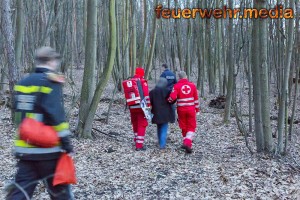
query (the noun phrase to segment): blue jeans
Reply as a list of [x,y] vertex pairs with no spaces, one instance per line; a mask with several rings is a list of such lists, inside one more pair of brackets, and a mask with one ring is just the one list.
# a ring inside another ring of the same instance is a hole
[[168,123],[163,123],[165,124],[157,124],[157,132],[159,144],[160,148],[163,149],[166,147],[167,136],[168,128]]

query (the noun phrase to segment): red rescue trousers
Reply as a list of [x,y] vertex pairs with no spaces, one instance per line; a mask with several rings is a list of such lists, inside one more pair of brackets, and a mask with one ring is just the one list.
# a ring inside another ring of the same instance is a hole
[[148,125],[147,119],[145,117],[144,113],[142,109],[130,109],[131,121],[133,129],[134,135],[134,139],[136,146],[136,148],[142,148],[144,143],[146,128]]
[[192,110],[182,110],[178,109],[177,111],[178,115],[179,128],[180,127],[182,131],[183,140],[183,144],[191,148],[192,146],[192,141],[195,133],[196,127],[196,113],[194,109]]

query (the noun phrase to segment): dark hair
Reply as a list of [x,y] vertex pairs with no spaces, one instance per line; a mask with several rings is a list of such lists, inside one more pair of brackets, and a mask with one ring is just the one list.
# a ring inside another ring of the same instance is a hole
[[162,64],[162,68],[163,66],[166,70],[168,68],[167,64]]

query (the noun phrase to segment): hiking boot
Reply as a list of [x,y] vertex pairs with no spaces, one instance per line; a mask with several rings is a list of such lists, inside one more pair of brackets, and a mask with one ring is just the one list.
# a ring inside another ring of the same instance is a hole
[[136,151],[145,151],[146,149],[146,147],[141,147],[143,148],[136,148]]
[[185,145],[183,145],[180,147],[186,150],[186,153],[190,154],[191,152],[192,154],[192,148]]
[[188,147],[186,147],[185,151],[186,149],[186,153],[191,154],[192,152],[192,148]]

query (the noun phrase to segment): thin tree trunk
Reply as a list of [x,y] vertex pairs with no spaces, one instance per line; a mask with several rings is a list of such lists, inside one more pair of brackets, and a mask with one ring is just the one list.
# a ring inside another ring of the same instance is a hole
[[[229,67],[228,77],[227,88],[226,103],[225,107],[224,122],[227,123],[228,123],[230,119],[230,115],[232,104],[232,99],[234,83],[234,57],[232,56],[230,56],[228,61]],[[229,26],[228,30],[229,38],[229,52],[234,52],[233,39],[233,20],[229,20]],[[233,0],[229,0],[229,7],[233,8]]]
[[[257,19],[253,19],[252,38],[252,72],[253,94],[254,104],[255,126],[255,130],[256,142],[257,152],[262,152],[264,149],[264,138],[262,130],[261,101],[260,77],[259,75],[260,73],[260,56],[259,49],[260,45],[259,36],[259,22]],[[258,9],[259,5],[258,0],[255,0],[253,6]]]
[[223,54],[223,60],[224,58],[223,64],[224,62],[223,67],[224,67],[223,72],[223,94],[227,93],[226,92],[227,80],[227,73],[228,75],[227,71],[228,71],[225,63],[227,63],[227,51],[224,49],[227,49],[228,39],[225,34],[226,33],[225,26],[225,22],[223,19],[221,25],[222,34],[222,38],[223,42],[222,46],[223,52],[222,50]]
[[[268,48],[268,42],[267,23],[268,21],[264,19],[260,19],[260,30],[259,28],[260,34],[260,43],[261,47],[259,48],[260,50],[260,75],[261,97],[261,107],[262,125],[264,136],[265,151],[269,152],[270,154],[273,150],[273,140],[271,131],[270,116],[270,98],[268,74],[268,65],[267,61],[268,57],[268,51],[267,46]],[[260,5],[261,8],[266,8],[267,4],[266,0],[261,0]]]
[[222,68],[223,68],[221,60],[222,58],[222,49],[221,47],[222,37],[221,20],[217,20],[216,30],[217,38],[217,46],[216,44],[217,55],[216,64],[218,68],[218,72],[219,90],[219,95],[222,96],[223,94],[223,90],[222,73]]
[[186,49],[187,53],[186,54],[185,71],[187,75],[188,79],[190,79],[191,73],[191,49],[192,33],[192,26],[191,21],[188,21],[187,40],[187,45]]
[[87,5],[87,23],[88,28],[86,33],[85,52],[85,65],[82,85],[81,92],[80,104],[79,117],[79,121],[77,130],[79,136],[87,138],[91,138],[91,132],[84,132],[85,123],[87,118],[95,89],[95,77],[94,77],[96,61],[97,39],[97,0],[88,0]]
[[123,77],[124,79],[128,78],[130,74],[129,57],[129,46],[131,46],[126,44],[129,44],[130,37],[129,23],[129,0],[125,0],[124,5],[124,12],[123,29],[123,38],[122,42],[123,52],[126,52],[122,54],[125,56],[122,59],[124,60],[124,64]]
[[23,44],[24,26],[24,16],[23,5],[23,1],[17,0],[16,3],[17,12],[16,23],[16,29],[15,46],[15,54],[16,64],[17,66],[21,66],[22,50]]
[[[291,123],[289,127],[289,138],[291,139],[293,128],[293,124],[295,116],[296,104],[298,96],[299,90],[299,85],[298,81],[300,78],[300,57],[298,56],[295,59],[296,72],[295,89],[294,94],[293,105],[291,117]],[[297,30],[295,31],[297,32],[296,37],[296,51],[295,55],[298,55],[299,55],[300,51],[300,1],[298,1],[296,5],[297,5],[297,12],[298,14],[296,26]],[[286,151],[287,145],[285,145],[285,153]]]
[[[182,47],[181,40],[182,42],[181,34],[181,30],[180,26],[181,28],[180,22],[179,20],[175,20],[175,29],[177,30],[175,30],[177,42],[177,47],[179,62],[179,66],[180,70],[184,70],[182,69],[183,65],[183,60],[182,51]],[[175,7],[178,7],[178,0],[175,0]]]
[[147,9],[147,0],[143,0],[144,8],[144,19],[143,38],[141,42],[142,44],[139,61],[139,65],[142,66],[144,66],[145,60],[145,48],[147,44],[147,30],[148,26]]
[[[200,93],[202,97],[203,84],[202,86],[203,79],[203,75],[202,70],[204,67],[202,63],[203,63],[203,49],[201,47],[202,41],[202,37],[201,35],[198,39],[197,43],[196,41],[197,46],[198,64],[198,70],[197,85],[197,89],[200,90]],[[201,28],[201,25],[200,26]]]
[[87,32],[87,23],[88,7],[88,0],[83,0],[83,52],[85,52],[86,40],[87,34],[86,36]]
[[[157,29],[156,25],[157,27],[157,19],[154,15],[153,27],[152,27],[153,29],[151,43],[150,55],[149,56],[146,69],[145,74],[146,80],[149,76],[149,72],[152,70],[150,70],[152,65],[152,63],[155,47],[156,39]],[[157,1],[158,0],[155,0],[155,4]]]
[[[10,4],[10,0],[2,0],[2,20],[3,18],[2,25],[2,30],[5,40],[5,47],[7,52],[8,64],[8,72],[9,88],[11,96],[11,104],[12,106],[14,101],[13,98],[13,90],[14,86],[17,82],[19,79],[19,68],[16,64],[15,55],[14,44],[13,46],[14,38],[12,26],[11,13]],[[13,112],[12,112],[11,115],[13,119]]]
[[136,19],[136,13],[135,0],[131,0],[131,4],[132,20],[132,27],[133,31],[132,38],[132,43],[131,54],[132,52],[131,59],[131,72],[132,76],[134,74],[137,63],[137,52],[136,48],[137,44],[137,31],[136,24],[137,26]]
[[[278,122],[278,152],[280,153],[284,153],[283,144],[283,138],[284,130],[286,115],[288,98],[288,86],[290,69],[293,46],[294,39],[293,41],[294,35],[294,20],[290,19],[287,24],[287,41],[285,63],[286,63],[284,71],[284,78],[281,90],[281,96],[279,105]],[[290,0],[289,6],[290,8],[294,8],[294,1]]]
[[117,38],[116,26],[115,5],[115,0],[110,0],[109,13],[109,17],[110,37],[109,54],[107,60],[103,73],[100,78],[100,80],[98,84],[90,106],[87,118],[84,124],[84,128],[83,132],[84,132],[86,136],[91,136],[92,127],[93,121],[97,108],[99,102],[103,91],[112,73],[113,68],[116,54],[116,47],[117,43],[116,36]]

